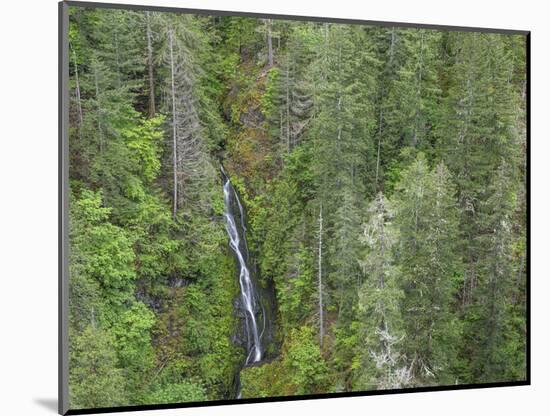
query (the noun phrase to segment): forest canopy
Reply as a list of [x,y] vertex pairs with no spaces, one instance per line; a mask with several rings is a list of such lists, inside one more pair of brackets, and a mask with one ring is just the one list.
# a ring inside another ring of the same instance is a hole
[[526,38],[519,35],[144,11],[69,6],[69,177],[70,199],[69,388],[71,409],[405,388],[526,380]]

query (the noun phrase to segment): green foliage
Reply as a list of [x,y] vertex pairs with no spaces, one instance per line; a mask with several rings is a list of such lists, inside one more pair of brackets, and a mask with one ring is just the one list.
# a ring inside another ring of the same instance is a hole
[[[274,182],[266,196],[261,201],[261,208],[253,212],[252,218],[255,232],[254,245],[261,254],[260,267],[262,279],[274,281],[280,313],[279,318],[282,328],[282,332],[286,335],[289,329],[301,323],[314,310],[315,274],[314,264],[315,260],[309,240],[304,241],[304,223],[306,219],[307,185],[311,185],[309,169],[301,169],[307,166],[304,150],[298,147],[287,157],[287,163],[278,181]],[[300,171],[299,175],[293,174]]]
[[169,384],[161,388],[150,394],[147,398],[146,403],[153,404],[181,403],[186,402],[194,402],[207,400],[207,397],[205,393],[204,388],[199,385],[192,382],[184,382],[177,384]]
[[149,374],[154,367],[154,352],[151,343],[151,330],[155,321],[155,317],[152,311],[140,302],[135,302],[132,306],[124,311],[115,321],[110,331],[114,336],[113,346],[117,352],[119,365],[123,370],[126,380],[126,390],[129,402],[140,402],[145,388],[142,384],[142,380],[143,374]]
[[71,220],[71,244],[75,251],[72,264],[81,273],[97,281],[108,299],[119,305],[131,296],[132,284],[136,277],[134,266],[135,255],[132,248],[134,240],[132,235],[123,229],[107,221],[111,210],[102,206],[102,193],[83,190],[79,199],[75,199],[74,194],[71,204],[72,215]]
[[118,365],[115,352],[112,347],[114,339],[107,332],[88,326],[81,334],[72,338],[70,345],[70,365],[69,392],[72,408],[88,408],[114,406],[126,405],[126,400],[124,396],[125,382],[123,371]]
[[258,366],[243,368],[240,374],[241,392],[243,398],[258,397],[271,397],[286,396],[294,394],[294,387],[284,366],[280,360],[277,360]]
[[164,116],[160,115],[152,119],[142,119],[140,125],[121,132],[127,143],[127,146],[130,150],[130,156],[133,162],[142,169],[139,176],[149,183],[153,181],[158,175],[161,167],[160,158],[160,142],[163,137],[160,127],[164,121]]
[[328,379],[328,368],[322,356],[313,328],[306,326],[292,330],[283,347],[281,359],[266,364],[260,367],[245,368],[241,373],[241,379],[242,397],[273,397],[297,394],[301,395],[318,393],[326,391]]
[[242,358],[242,352],[231,341],[231,337],[236,331],[236,321],[233,314],[233,300],[237,295],[237,282],[234,278],[235,271],[231,258],[218,253],[202,249],[203,257],[198,260],[202,267],[208,267],[201,276],[212,276],[211,280],[202,279],[178,290],[165,312],[160,314],[154,331],[155,337],[160,342],[157,346],[157,354],[165,364],[160,367],[159,380],[164,384],[179,383],[189,378],[199,378],[209,398],[224,397],[231,390],[234,377],[234,369]]
[[292,331],[289,337],[288,345],[285,357],[284,363],[286,370],[290,375],[290,379],[296,387],[295,394],[305,394],[318,393],[325,390],[327,371],[327,367],[321,355],[315,332],[313,328],[306,326],[300,328]]
[[116,338],[114,345],[119,352],[120,362],[122,366],[131,370],[137,368],[142,371],[147,368],[148,363],[151,359],[152,353],[150,331],[154,323],[155,319],[153,312],[140,302],[136,302],[120,316],[119,320],[114,323],[112,331]]
[[303,322],[311,311],[311,301],[315,293],[315,281],[313,261],[309,250],[304,247],[300,247],[296,257],[297,262],[294,266],[294,274],[290,280],[285,284],[281,282],[278,286],[278,298],[280,302],[279,308],[281,315],[288,319],[290,325],[299,322]]
[[277,93],[277,89],[280,76],[280,68],[274,67],[268,71],[265,91],[261,98],[261,105],[262,111],[266,118],[272,116],[273,111],[277,108],[275,101],[275,94]]

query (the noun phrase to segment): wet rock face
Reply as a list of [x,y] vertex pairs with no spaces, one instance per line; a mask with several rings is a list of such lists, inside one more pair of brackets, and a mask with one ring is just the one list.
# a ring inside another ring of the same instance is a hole
[[263,361],[270,360],[277,357],[279,348],[276,344],[275,333],[276,335],[276,314],[277,308],[275,290],[272,280],[266,282],[265,287],[259,286],[260,298],[262,299],[263,311],[263,316],[265,320],[265,327],[262,338],[262,343],[264,354]]
[[[274,347],[275,341],[275,312],[276,308],[274,291],[271,284],[265,288],[259,285],[258,286],[259,297],[263,306],[257,318],[259,327],[263,329],[260,339],[262,352],[262,358],[261,362],[272,359],[278,355],[274,352],[278,349]],[[233,303],[235,314],[241,323],[238,327],[238,331],[233,334],[231,341],[235,344],[241,347],[246,351],[247,349],[247,335],[245,326],[246,314],[243,308],[240,296],[234,299]],[[247,364],[252,366],[252,363]]]
[[147,292],[144,288],[138,288],[135,293],[135,296],[137,300],[142,302],[153,310],[157,314],[161,312],[162,308],[162,298],[159,296],[153,296]]
[[[269,347],[274,341],[274,331],[275,293],[271,282],[262,286],[259,282],[254,253],[250,253],[246,242],[247,234],[247,229],[246,213],[237,193],[222,167],[223,189],[224,193],[226,230],[229,238],[229,245],[237,265],[237,276],[239,280],[240,294],[234,301],[234,309],[236,315],[242,323],[232,338],[232,342],[244,348],[245,354],[245,359],[242,366],[260,365],[267,358],[266,351],[271,351],[267,354],[272,357],[274,349]],[[239,375],[237,371],[236,382],[238,398]]]
[[[229,179],[222,170],[224,178],[223,190],[224,196],[226,228],[229,239],[229,245],[234,254],[238,267],[238,277],[241,295],[236,310],[242,313],[246,338],[246,349],[247,353],[245,364],[262,361],[262,347],[261,338],[265,323],[263,308],[257,287],[257,282],[252,273],[246,237],[246,222],[244,209],[236,192]],[[260,321],[263,321],[264,325],[260,326]]]

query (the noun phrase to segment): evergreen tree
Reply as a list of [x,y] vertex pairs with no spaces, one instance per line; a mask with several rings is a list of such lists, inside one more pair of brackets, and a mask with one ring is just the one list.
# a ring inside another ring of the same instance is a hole
[[[474,295],[474,304],[469,308],[467,317],[468,333],[472,342],[466,347],[468,352],[467,356],[471,364],[473,379],[485,382],[506,381],[509,373],[514,371],[513,362],[518,363],[520,368],[524,366],[524,346],[514,335],[514,329],[510,328],[514,319],[513,286],[514,269],[512,259],[512,243],[513,239],[511,219],[515,202],[515,195],[509,175],[511,170],[503,161],[499,168],[493,181],[488,190],[491,195],[486,202],[487,210],[484,210],[483,223],[487,230],[485,234],[480,236],[481,246],[485,248],[487,261],[480,273],[484,278],[476,288]],[[519,328],[522,334],[524,328]]]
[[451,370],[456,360],[456,348],[458,332],[458,323],[451,313],[451,306],[456,288],[456,277],[460,272],[460,261],[456,249],[458,230],[458,216],[453,188],[449,173],[442,163],[431,172],[423,155],[419,154],[416,160],[403,172],[401,180],[397,186],[394,202],[396,209],[396,224],[399,228],[399,244],[397,250],[397,259],[401,276],[401,285],[405,294],[400,307],[406,326],[406,343],[405,347],[409,360],[415,384],[451,383],[453,379]]
[[461,213],[460,225],[461,239],[465,244],[461,247],[467,267],[465,271],[462,299],[464,305],[471,303],[473,292],[479,281],[479,268],[483,267],[484,259],[479,257],[479,253],[483,252],[478,236],[484,227],[480,223],[480,212],[488,196],[484,184],[488,184],[503,159],[514,166],[517,162],[518,149],[513,127],[514,102],[512,94],[512,86],[509,80],[511,60],[502,42],[502,35],[491,35],[483,36],[477,32],[450,37],[447,47],[455,60],[450,71],[444,118],[439,123],[439,150],[443,159],[453,174],[458,188],[458,200]]

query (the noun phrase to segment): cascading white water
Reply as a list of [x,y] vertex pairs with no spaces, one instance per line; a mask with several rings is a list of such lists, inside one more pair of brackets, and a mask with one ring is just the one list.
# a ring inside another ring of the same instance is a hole
[[[230,246],[236,255],[239,265],[239,280],[241,292],[241,299],[245,314],[245,326],[247,338],[248,353],[246,358],[245,365],[258,362],[262,359],[262,352],[259,332],[255,313],[256,295],[255,289],[252,281],[248,264],[248,251],[245,234],[246,230],[244,216],[244,211],[237,194],[234,189],[229,179],[222,170],[225,182],[223,188],[224,195],[226,227],[230,240]],[[240,222],[237,224],[233,213],[234,205],[231,201],[235,201],[240,214]]]

